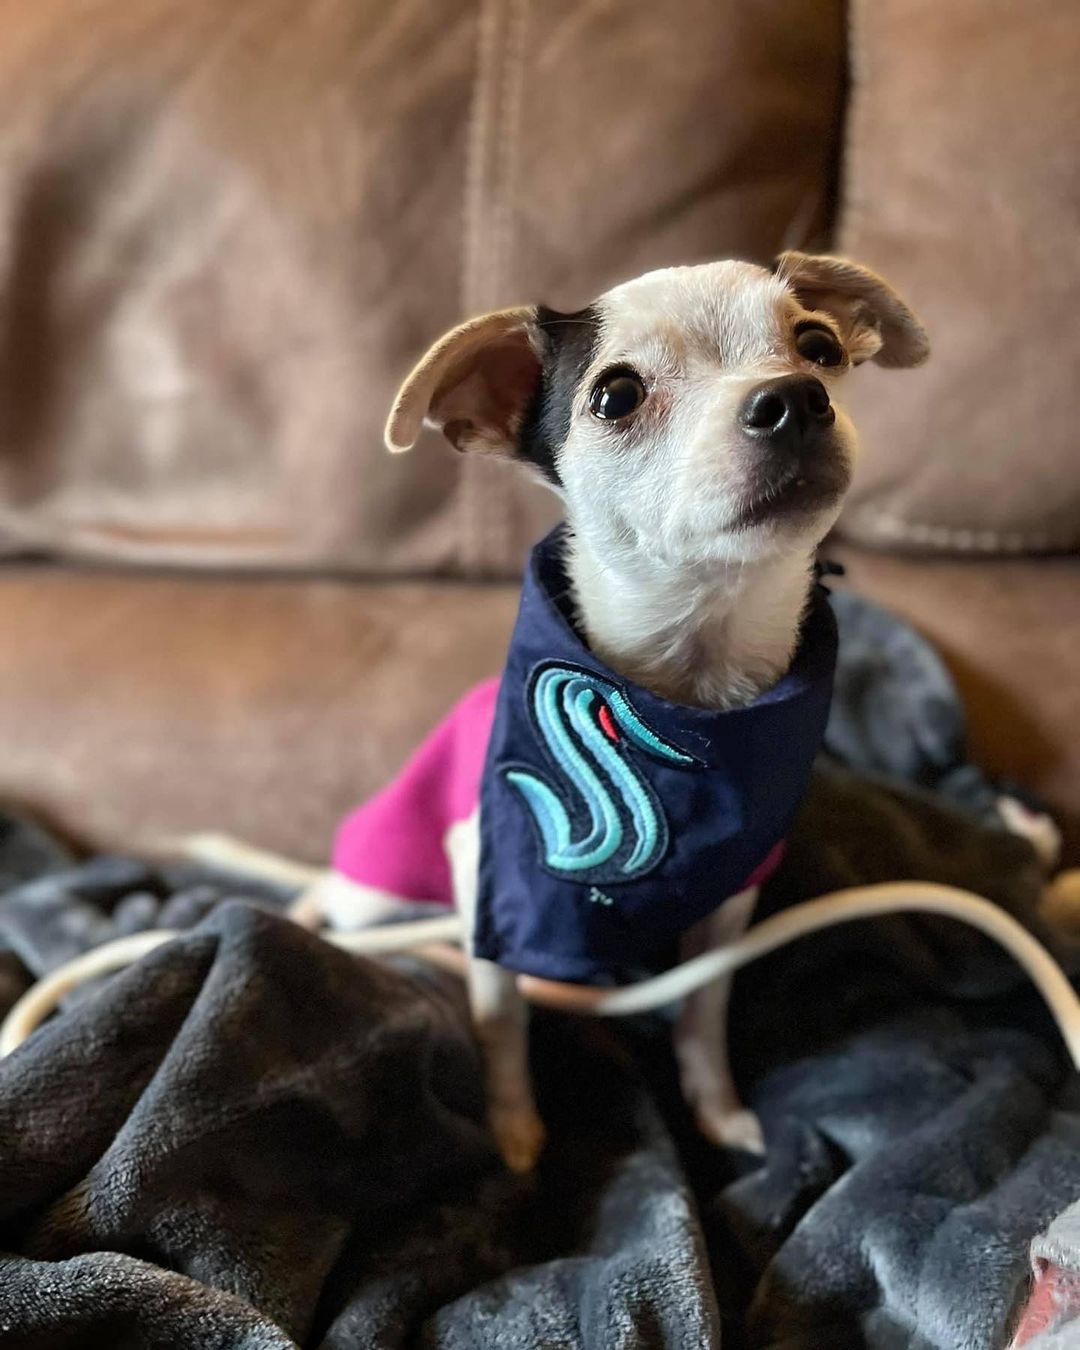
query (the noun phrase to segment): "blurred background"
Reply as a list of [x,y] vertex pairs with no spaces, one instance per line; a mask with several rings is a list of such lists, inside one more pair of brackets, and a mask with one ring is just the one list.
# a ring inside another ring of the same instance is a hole
[[383,453],[381,427],[396,384],[429,342],[463,315],[523,300],[575,308],[612,283],[654,266],[738,255],[766,262],[786,246],[846,253],[886,273],[927,322],[936,351],[919,372],[860,372],[852,402],[868,448],[839,535],[828,551],[847,565],[847,583],[908,617],[940,646],[968,701],[975,760],[1041,794],[1066,821],[1074,861],[1080,848],[1080,6],[1064,0],[521,0],[8,0],[0,23],[0,796],[88,845],[132,847],[178,830],[220,828],[306,859],[324,858],[338,817],[388,777],[465,686],[500,667],[525,550],[557,516],[556,500],[504,465],[457,457],[433,436],[407,457]]

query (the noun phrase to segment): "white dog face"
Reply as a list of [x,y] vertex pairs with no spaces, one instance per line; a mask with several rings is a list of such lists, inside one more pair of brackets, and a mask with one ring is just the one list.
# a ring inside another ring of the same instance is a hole
[[925,332],[897,295],[878,276],[843,260],[785,253],[774,272],[737,260],[661,270],[614,288],[585,310],[563,315],[541,307],[500,312],[464,324],[437,343],[405,383],[387,426],[389,448],[408,449],[425,420],[438,426],[459,449],[508,454],[531,465],[564,497],[572,527],[601,556],[635,555],[673,569],[748,562],[779,552],[805,552],[826,534],[838,514],[857,450],[854,428],[837,399],[849,368],[871,358],[888,365],[915,365],[928,354]]
[[[591,356],[568,400],[569,427],[554,460],[575,528],[593,541],[632,549],[670,567],[717,560],[748,561],[788,541],[798,546],[806,533],[820,539],[833,522],[849,480],[856,440],[849,422],[830,395],[850,364],[835,320],[826,314],[809,315],[776,276],[745,263],[721,262],[700,267],[654,272],[611,291],[596,304]],[[546,332],[559,332],[558,318],[541,324]]]

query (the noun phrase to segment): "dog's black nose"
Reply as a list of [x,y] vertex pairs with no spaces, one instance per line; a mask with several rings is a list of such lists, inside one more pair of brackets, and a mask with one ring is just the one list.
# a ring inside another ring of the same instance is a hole
[[745,432],[752,437],[773,446],[796,448],[814,434],[834,424],[835,416],[827,390],[820,380],[811,376],[790,375],[765,381],[751,390],[740,409],[739,420]]

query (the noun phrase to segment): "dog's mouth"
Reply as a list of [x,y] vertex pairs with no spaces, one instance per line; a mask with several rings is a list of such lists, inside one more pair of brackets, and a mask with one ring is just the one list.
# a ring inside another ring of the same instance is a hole
[[763,524],[814,515],[836,504],[849,487],[851,473],[845,457],[838,453],[815,456],[812,462],[794,463],[777,472],[770,473],[767,468],[757,478],[743,502],[739,505],[727,528],[733,532],[743,531]]

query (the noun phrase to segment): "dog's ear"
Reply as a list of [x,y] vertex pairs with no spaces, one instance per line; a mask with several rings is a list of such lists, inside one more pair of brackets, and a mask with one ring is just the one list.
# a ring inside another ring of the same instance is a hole
[[838,321],[853,365],[871,359],[886,367],[914,367],[925,361],[929,354],[929,339],[922,324],[892,287],[879,275],[844,258],[789,251],[778,256],[775,269],[807,309],[826,311]]
[[541,341],[535,308],[523,307],[488,314],[463,323],[442,337],[420,361],[399,390],[385,428],[387,449],[398,454],[411,448],[425,423],[438,428],[457,449],[512,455],[525,412],[538,387],[541,375]]

